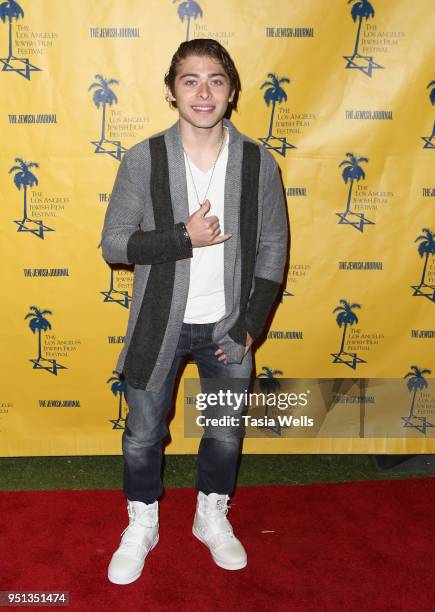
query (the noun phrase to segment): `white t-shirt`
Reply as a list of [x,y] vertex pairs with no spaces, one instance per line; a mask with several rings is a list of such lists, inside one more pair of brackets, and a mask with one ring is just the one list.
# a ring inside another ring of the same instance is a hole
[[[190,280],[187,304],[183,321],[187,323],[208,323],[218,321],[225,313],[224,270],[224,242],[216,245],[193,248],[193,256],[190,261]],[[219,157],[216,163],[212,179],[206,196],[210,203],[210,209],[205,218],[214,215],[218,217],[221,232],[221,236],[224,232],[224,201],[225,179],[228,154],[228,130],[226,130],[225,142]],[[201,204],[204,200],[204,196],[211,177],[212,168],[207,172],[202,171],[189,159],[190,167]],[[188,164],[185,156],[185,162],[189,208],[189,215],[198,210],[199,205]]]

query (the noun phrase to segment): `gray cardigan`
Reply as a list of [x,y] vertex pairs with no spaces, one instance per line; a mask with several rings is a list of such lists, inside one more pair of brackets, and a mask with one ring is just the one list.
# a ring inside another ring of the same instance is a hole
[[[185,167],[178,121],[168,129],[138,143],[125,153],[118,171],[105,218],[101,241],[103,258],[109,263],[135,264],[133,295],[124,345],[115,368],[134,387],[156,392],[160,390],[174,358],[183,320],[188,293],[192,248],[185,234],[184,222],[189,216]],[[247,330],[255,340],[261,334],[271,307],[281,287],[287,256],[288,228],[284,196],[277,163],[269,151],[238,131],[230,120],[223,119],[229,130],[228,158],[224,194],[224,227],[220,230],[233,236],[224,243],[224,282],[226,313],[214,326],[213,340],[227,354],[229,362],[240,363],[243,357]]]

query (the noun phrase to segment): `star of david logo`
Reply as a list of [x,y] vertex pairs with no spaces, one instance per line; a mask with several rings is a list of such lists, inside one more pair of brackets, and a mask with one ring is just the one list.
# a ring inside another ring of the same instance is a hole
[[31,72],[36,71],[41,71],[41,69],[34,65],[30,63],[29,58],[21,58],[14,56],[6,58],[0,58],[0,62],[3,64],[2,71],[9,72],[14,72],[29,80]]
[[373,70],[385,68],[373,60],[373,56],[367,56],[361,55],[357,53],[357,54],[350,56],[343,56],[347,61],[345,68],[348,69],[354,69],[359,71],[366,75],[371,78]]

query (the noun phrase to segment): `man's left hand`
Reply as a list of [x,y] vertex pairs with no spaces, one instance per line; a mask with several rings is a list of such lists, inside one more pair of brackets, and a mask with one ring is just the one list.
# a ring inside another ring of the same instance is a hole
[[[224,349],[219,349],[214,353],[218,358],[218,360],[226,365],[228,364],[228,359],[226,355],[223,350]],[[247,331],[246,340],[244,351],[245,356],[247,352],[253,343],[254,342],[252,338],[249,333]]]

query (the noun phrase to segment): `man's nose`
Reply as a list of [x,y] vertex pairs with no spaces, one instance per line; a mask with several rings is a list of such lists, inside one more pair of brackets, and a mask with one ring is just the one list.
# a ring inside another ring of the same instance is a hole
[[207,83],[201,83],[199,86],[198,94],[201,98],[206,99],[209,97],[210,93],[210,91]]

